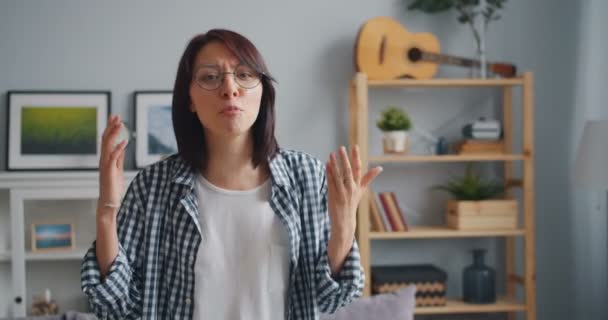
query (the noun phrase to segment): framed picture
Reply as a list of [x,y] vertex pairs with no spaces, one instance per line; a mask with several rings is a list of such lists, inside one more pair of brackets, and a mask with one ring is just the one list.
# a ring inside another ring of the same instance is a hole
[[134,94],[135,118],[136,144],[136,167],[141,168],[145,167],[166,157],[177,152],[177,145],[173,129],[172,118],[172,91],[136,91]]
[[56,223],[32,223],[32,251],[35,252],[61,250],[71,250],[75,249],[75,238],[74,225],[71,223],[65,223],[60,222]]
[[106,126],[110,110],[111,96],[110,91],[11,91],[7,93],[8,107],[7,126],[8,130],[7,139],[7,170],[56,170],[79,169],[97,169],[100,152],[100,145],[102,133]]

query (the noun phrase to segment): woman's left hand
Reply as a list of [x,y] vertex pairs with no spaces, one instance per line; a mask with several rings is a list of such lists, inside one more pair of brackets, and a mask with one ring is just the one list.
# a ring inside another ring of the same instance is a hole
[[330,158],[326,166],[326,174],[328,182],[328,199],[329,213],[331,221],[331,236],[329,240],[328,249],[329,258],[332,265],[332,271],[337,272],[334,268],[341,267],[344,259],[352,247],[356,225],[356,211],[362,196],[370,184],[382,171],[382,167],[374,167],[363,175],[362,171],[358,145],[355,145],[351,151],[350,159],[345,147],[341,147],[338,152],[340,155],[338,160],[334,152],[330,153]]

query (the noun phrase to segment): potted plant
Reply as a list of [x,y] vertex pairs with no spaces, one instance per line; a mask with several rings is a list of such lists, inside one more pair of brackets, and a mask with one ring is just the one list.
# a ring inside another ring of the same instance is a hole
[[505,189],[503,182],[483,179],[477,174],[473,174],[471,162],[467,166],[465,175],[461,177],[452,177],[446,184],[433,186],[433,189],[440,190],[447,192],[454,198],[449,200],[446,207],[446,218],[448,227],[462,230],[467,229],[513,229],[517,227],[517,217],[518,207],[516,199],[504,199]]
[[411,121],[407,113],[403,110],[395,106],[388,106],[382,113],[381,117],[377,122],[377,127],[384,133],[383,142],[383,148],[385,153],[406,153],[408,148],[408,131],[411,127]]

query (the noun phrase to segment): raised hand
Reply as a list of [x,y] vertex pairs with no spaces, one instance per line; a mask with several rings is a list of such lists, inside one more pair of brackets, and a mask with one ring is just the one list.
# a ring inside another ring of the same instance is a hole
[[362,196],[374,179],[379,175],[382,170],[379,166],[375,167],[363,174],[362,171],[358,145],[355,145],[351,151],[350,161],[345,147],[341,147],[338,152],[341,156],[339,161],[333,151],[326,166],[326,173],[328,181],[328,201],[329,213],[331,221],[331,235],[328,245],[328,253],[332,271],[336,272],[340,269],[345,257],[352,245],[354,238],[354,234],[356,227],[356,211]]
[[125,148],[128,142],[126,139],[116,144],[119,135],[123,125],[118,115],[113,115],[109,118],[107,127],[106,127],[102,136],[101,147],[101,153],[99,167],[99,177],[100,181],[99,200],[98,207],[106,209],[98,212],[111,212],[116,213],[119,206],[124,185],[123,166],[124,162]]

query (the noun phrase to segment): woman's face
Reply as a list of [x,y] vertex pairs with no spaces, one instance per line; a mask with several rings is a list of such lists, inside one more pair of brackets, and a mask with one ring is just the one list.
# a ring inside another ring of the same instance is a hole
[[[253,88],[244,88],[237,83],[232,73],[237,69],[237,75],[240,83],[249,87],[257,82],[246,72],[252,72],[254,77],[258,75],[254,71],[242,65],[239,67],[240,61],[220,42],[210,42],[199,51],[195,59],[193,78],[190,85],[190,95],[192,103],[191,111],[195,112],[205,131],[207,137],[212,136],[229,138],[249,133],[249,130],[257,118],[260,106],[263,88],[262,84],[258,82]],[[220,82],[223,76],[223,80],[217,89],[208,89],[214,87],[213,83]],[[229,74],[221,74],[229,71]]]

